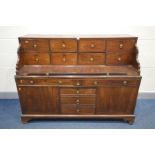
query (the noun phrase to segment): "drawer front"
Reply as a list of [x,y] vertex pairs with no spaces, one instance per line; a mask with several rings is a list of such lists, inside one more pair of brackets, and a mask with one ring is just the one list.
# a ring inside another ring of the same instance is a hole
[[57,52],[76,52],[77,50],[77,40],[75,39],[54,39],[50,41],[50,47],[52,51]]
[[109,65],[125,65],[132,64],[133,59],[134,55],[133,53],[129,52],[127,53],[126,51],[125,53],[123,52],[118,53],[120,52],[115,53],[117,52],[113,53],[107,53],[106,58],[106,64]]
[[128,51],[132,51],[134,48],[136,43],[136,39],[132,39],[126,40],[128,39],[121,39],[123,40],[119,39],[114,39],[112,40],[107,40],[107,46],[106,51],[109,52],[115,52]]
[[84,65],[101,65],[105,64],[105,54],[103,53],[80,53],[79,56],[79,64]]
[[83,96],[79,96],[81,97],[77,96],[72,97],[68,96],[61,96],[60,100],[61,104],[95,104],[96,97],[94,96],[87,96],[89,97]]
[[22,53],[20,53],[20,63],[23,65],[49,65],[50,63],[50,57],[48,53],[40,53],[32,52],[34,53],[30,52],[32,53],[24,52]]
[[69,53],[52,53],[51,57],[52,63],[52,64],[57,65],[72,65],[77,64],[77,54]]
[[68,105],[64,104],[61,104],[60,108],[61,114],[95,114],[95,105],[89,106],[91,105],[82,105],[78,106],[73,104],[66,104]]
[[84,95],[82,94],[87,95],[95,95],[96,93],[96,89],[91,88],[93,89],[83,88],[61,88],[60,90],[60,94],[63,95]]
[[49,51],[49,44],[48,40],[44,39],[22,39],[21,41],[21,45],[23,49],[28,49],[40,51],[42,52]]
[[105,40],[101,39],[80,39],[79,42],[79,51],[82,52],[104,52],[105,50]]

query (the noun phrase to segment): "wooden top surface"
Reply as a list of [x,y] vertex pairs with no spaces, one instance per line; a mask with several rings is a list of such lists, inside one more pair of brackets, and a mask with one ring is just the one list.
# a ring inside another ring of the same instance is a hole
[[21,38],[37,38],[35,39],[39,38],[37,39],[42,38],[50,38],[48,39],[53,38],[78,38],[76,39],[83,38],[136,38],[138,37],[126,34],[111,34],[99,35],[95,34],[97,35],[48,35],[34,34],[29,34],[24,36],[18,37]]
[[40,65],[42,66],[36,65],[24,65],[19,71],[17,75],[24,76],[30,76],[34,75],[38,76],[42,75],[46,75],[50,74],[51,76],[54,75],[91,75],[116,76],[139,76],[139,75],[136,69],[131,66],[113,66],[95,65],[90,65],[92,66],[84,65],[66,65],[68,66],[60,65]]

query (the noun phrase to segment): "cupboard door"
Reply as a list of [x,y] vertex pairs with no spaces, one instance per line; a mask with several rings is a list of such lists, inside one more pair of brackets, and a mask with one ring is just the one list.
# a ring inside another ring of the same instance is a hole
[[21,105],[23,115],[24,114],[56,114],[58,109],[57,107],[58,89],[56,87],[44,86],[18,86],[18,90],[19,98]]
[[138,92],[138,87],[134,86],[130,87],[120,86],[116,87],[99,87],[97,91],[98,96],[97,99],[97,111],[96,109],[97,114],[132,114],[134,113],[135,103],[136,105],[136,100]]

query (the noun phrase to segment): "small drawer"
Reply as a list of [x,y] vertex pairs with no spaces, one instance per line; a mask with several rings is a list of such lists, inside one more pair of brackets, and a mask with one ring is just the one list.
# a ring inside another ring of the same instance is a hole
[[96,89],[91,88],[93,89],[83,88],[61,88],[60,90],[60,94],[63,95],[95,95],[96,93]]
[[94,96],[86,96],[88,97],[84,96],[79,96],[81,97],[77,96],[72,97],[65,95],[67,96],[61,96],[60,100],[61,104],[95,104],[96,97]]
[[48,51],[49,51],[49,44],[47,39],[22,39],[21,41],[21,45],[23,49],[27,49],[39,51],[43,52]]
[[105,40],[101,39],[80,39],[79,42],[79,51],[82,52],[104,52],[105,50]]
[[75,39],[54,39],[50,40],[50,47],[53,52],[76,52],[77,50],[77,40]]
[[31,53],[27,52],[24,52],[20,53],[20,64],[25,65],[49,65],[50,63],[50,57],[48,53],[39,53],[35,52]]
[[103,53],[80,53],[79,56],[79,64],[84,65],[101,65],[105,64],[105,54]]
[[95,105],[82,105],[78,106],[73,104],[66,104],[68,105],[64,104],[61,104],[60,108],[61,114],[85,114],[83,115],[91,114],[95,114]]
[[115,39],[111,40],[107,40],[107,47],[106,51],[109,52],[115,52],[128,51],[132,51],[134,48],[136,43],[136,39],[121,39],[123,40],[119,39]]
[[107,53],[106,58],[106,64],[109,65],[125,65],[132,64],[133,59],[134,55],[134,53],[128,52],[125,53],[121,52],[116,52],[114,53]]
[[52,64],[57,65],[72,65],[77,64],[77,54],[69,53],[52,53],[51,57],[52,63]]

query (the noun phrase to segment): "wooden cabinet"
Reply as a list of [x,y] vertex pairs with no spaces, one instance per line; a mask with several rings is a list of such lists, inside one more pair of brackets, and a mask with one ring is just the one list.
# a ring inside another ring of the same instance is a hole
[[122,119],[131,123],[133,123],[135,117],[134,112],[141,78],[140,73],[140,67],[137,58],[138,51],[136,46],[137,38],[129,35],[103,36],[82,36],[78,37],[72,36],[63,36],[28,35],[19,38],[20,46],[18,52],[18,59],[15,78],[22,112],[21,120],[25,123],[32,119],[47,118],[84,118],[91,119],[95,118],[102,119]]

